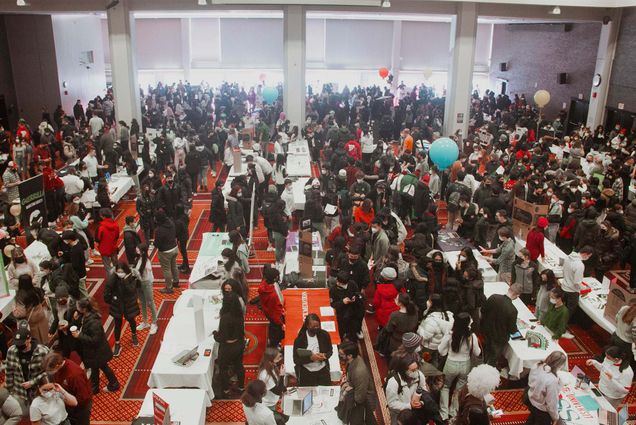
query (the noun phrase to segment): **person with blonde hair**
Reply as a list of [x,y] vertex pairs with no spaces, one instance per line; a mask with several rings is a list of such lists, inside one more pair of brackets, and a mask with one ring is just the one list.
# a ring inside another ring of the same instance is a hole
[[482,364],[472,369],[468,375],[466,384],[460,392],[459,399],[459,408],[455,423],[455,425],[465,425],[489,423],[488,405],[495,401],[491,393],[496,389],[500,382],[500,375],[498,370],[494,367],[486,364]]

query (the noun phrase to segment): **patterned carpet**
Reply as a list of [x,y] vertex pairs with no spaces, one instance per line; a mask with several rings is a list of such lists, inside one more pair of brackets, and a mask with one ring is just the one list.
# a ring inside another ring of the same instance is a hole
[[[180,293],[180,289],[169,295],[160,294],[158,290],[164,284],[155,251],[152,255],[153,270],[155,275],[155,299],[159,315],[159,333],[149,337],[147,330],[140,333],[140,347],[131,347],[129,326],[125,323],[122,338],[123,354],[110,363],[122,385],[122,390],[116,393],[103,393],[95,396],[91,423],[101,425],[115,425],[130,424],[140,409],[142,400],[148,388],[146,383],[166,326],[171,316],[174,303]],[[585,365],[585,360],[598,353],[609,340],[607,333],[583,317],[581,323],[571,327],[570,331],[577,337],[571,341],[563,338],[560,342],[569,355],[570,367],[577,365],[597,379],[599,374]],[[361,344],[361,351],[368,363],[376,385],[378,407],[376,413],[379,425],[390,424],[386,401],[382,389],[382,382],[387,372],[386,361],[373,351],[372,344],[377,334],[377,325],[374,316],[367,315],[363,325],[365,337]],[[244,358],[246,370],[246,380],[254,379],[258,363],[266,345],[267,321],[263,314],[252,305],[248,305],[246,320],[246,332],[249,342]],[[504,411],[505,415],[493,422],[500,424],[518,425],[525,422],[527,411],[521,400],[522,391],[527,382],[509,382],[504,380],[496,395],[496,407]],[[208,221],[210,202],[210,194],[197,194],[194,199],[190,224],[190,239],[188,245],[188,256],[192,265],[200,247],[203,233],[212,230]],[[247,277],[250,285],[250,298],[254,296],[262,275],[262,265],[274,262],[274,253],[267,250],[267,237],[261,220],[254,234],[255,257],[250,259],[251,270]],[[207,413],[206,424],[221,423],[225,424],[244,423],[242,408],[239,400],[221,400],[213,402]],[[103,285],[105,273],[98,258],[94,258],[95,262],[90,268],[87,281],[90,291],[98,300],[102,300]],[[116,209],[116,220],[122,229],[126,215],[135,215],[134,194],[122,201]],[[108,319],[107,307],[102,303],[104,325],[112,344],[112,320]],[[632,390],[628,398],[631,413],[636,412],[636,391]],[[628,271],[618,271],[614,274],[620,279],[629,279]],[[445,221],[446,211],[441,207],[438,215],[441,222]],[[125,258],[122,245],[119,252],[120,258]],[[213,180],[210,176],[208,187],[214,187]],[[185,283],[188,277],[182,274],[181,281]],[[314,163],[313,172],[317,175],[317,168]],[[368,291],[367,297],[372,297],[372,291]]]

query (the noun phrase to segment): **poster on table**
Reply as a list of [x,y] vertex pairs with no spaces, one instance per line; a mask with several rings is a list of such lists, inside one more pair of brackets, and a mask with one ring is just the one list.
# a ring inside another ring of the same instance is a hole
[[165,400],[155,393],[153,393],[154,419],[155,425],[169,425],[171,424],[169,404]]
[[19,183],[18,187],[21,209],[20,220],[23,226],[27,231],[33,221],[40,221],[45,222],[46,218],[46,206],[44,189],[43,184],[43,175],[40,174],[36,176]]

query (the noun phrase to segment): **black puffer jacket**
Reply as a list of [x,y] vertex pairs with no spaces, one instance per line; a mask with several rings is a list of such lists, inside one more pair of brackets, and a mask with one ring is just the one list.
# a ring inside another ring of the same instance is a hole
[[140,310],[137,300],[136,283],[136,279],[130,274],[122,279],[114,273],[107,280],[104,292],[104,299],[109,306],[109,315],[115,318],[119,318],[124,317],[128,319],[134,318],[140,314]]
[[100,316],[90,313],[84,316],[81,327],[81,331],[78,338],[81,352],[81,357],[86,368],[91,368],[103,366],[111,360],[113,356],[112,352],[105,335]]

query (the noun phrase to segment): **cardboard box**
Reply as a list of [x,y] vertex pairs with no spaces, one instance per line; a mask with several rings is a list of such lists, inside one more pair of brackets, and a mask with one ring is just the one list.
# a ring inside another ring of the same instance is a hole
[[304,279],[308,279],[312,278],[313,274],[312,241],[312,231],[299,231],[299,254],[298,258],[299,264],[299,272],[300,276]]
[[614,277],[610,282],[608,297],[607,298],[607,302],[604,313],[604,317],[613,324],[615,325],[615,315],[622,306],[636,303],[636,294],[631,294],[626,288],[628,286]]
[[533,204],[516,197],[514,199],[512,216],[513,232],[515,237],[525,240],[531,227],[535,226],[539,217],[547,216],[549,205],[543,205]]

